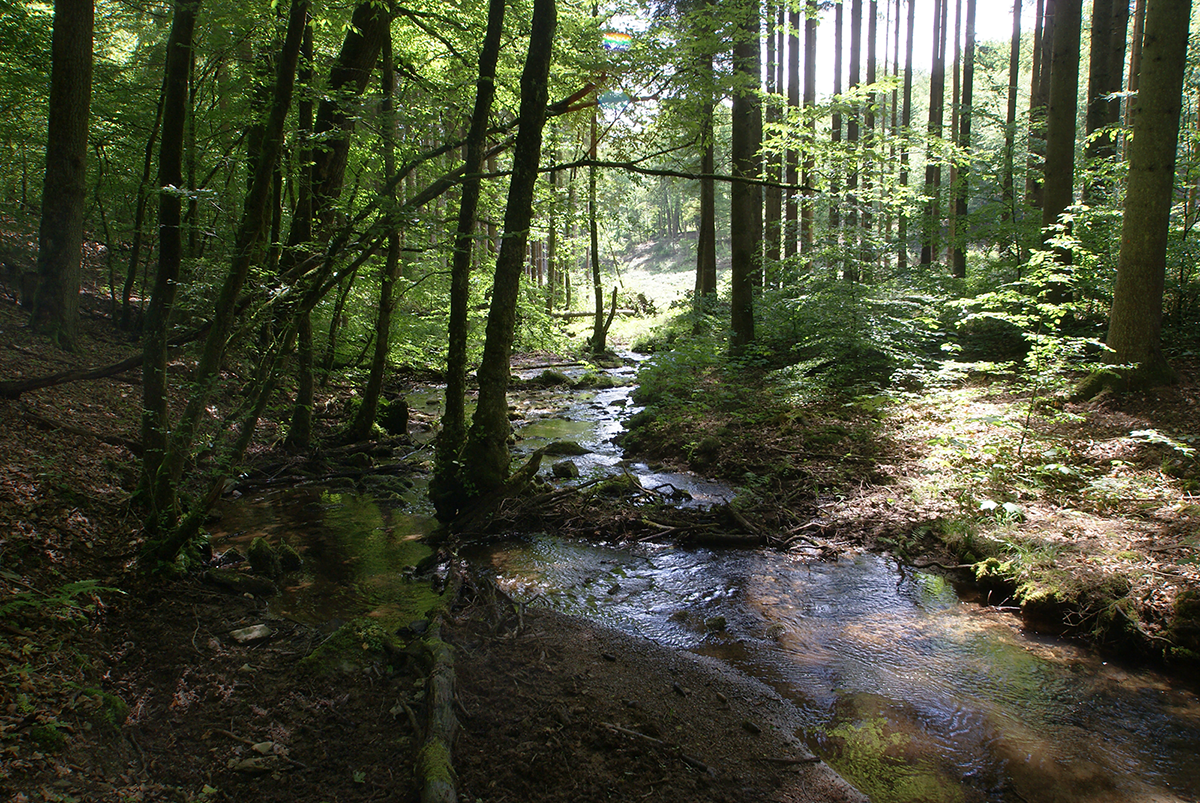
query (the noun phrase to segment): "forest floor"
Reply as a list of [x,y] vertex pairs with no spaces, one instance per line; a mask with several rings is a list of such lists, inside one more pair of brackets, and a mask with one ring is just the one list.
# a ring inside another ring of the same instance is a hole
[[[135,567],[141,535],[129,498],[136,483],[141,378],[137,371],[109,379],[64,385],[0,401],[0,765],[0,789],[17,801],[324,801],[417,800],[413,771],[427,680],[417,649],[355,632],[335,661],[304,660],[333,634],[274,618],[269,639],[239,644],[233,631],[268,621],[263,599],[222,591],[191,577],[168,582],[144,579]],[[772,532],[781,547],[801,539],[836,551],[853,546],[889,550],[919,564],[970,565],[995,594],[1016,595],[1034,612],[1121,645],[1124,637],[1177,661],[1200,635],[1185,603],[1200,587],[1194,441],[1198,392],[1192,363],[1179,386],[1072,408],[1074,417],[1038,415],[1023,437],[1039,456],[1035,472],[1011,439],[1027,399],[984,385],[930,394],[897,409],[864,402],[748,420],[714,411],[700,423],[676,422],[640,444],[646,453],[744,483],[748,502],[728,514],[750,534]],[[449,611],[443,634],[457,649],[459,736],[453,748],[462,799],[496,801],[609,800],[856,800],[858,796],[804,749],[790,705],[769,690],[706,661],[533,608],[518,612],[471,583]],[[85,304],[80,357],[57,351],[25,329],[25,313],[0,301],[0,380],[37,376],[76,366],[115,363],[137,347]],[[267,421],[254,460],[272,460],[279,424]],[[598,525],[622,533],[634,520],[614,504]]]

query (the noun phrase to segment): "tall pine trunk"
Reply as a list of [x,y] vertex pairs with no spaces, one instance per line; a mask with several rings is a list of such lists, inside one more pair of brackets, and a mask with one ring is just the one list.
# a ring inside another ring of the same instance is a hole
[[[786,149],[785,160],[784,181],[789,186],[785,195],[785,221],[783,234],[784,242],[783,255],[785,259],[791,259],[798,253],[799,237],[800,202],[795,187],[799,180],[799,152],[794,146]],[[789,119],[794,121],[800,105],[800,11],[794,7],[788,11],[787,104]]]
[[1161,351],[1161,330],[1163,297],[1170,212],[1175,199],[1174,185],[1183,80],[1186,71],[1191,0],[1160,1],[1149,3],[1145,18],[1144,51],[1140,90],[1132,105],[1133,135],[1128,145],[1129,166],[1122,237],[1107,343],[1112,352],[1106,358],[1115,365],[1134,365],[1131,370],[1120,372],[1120,381],[1113,383],[1110,375],[1092,386],[1095,391],[1104,383],[1134,389],[1172,382],[1176,377]]
[[1002,178],[1002,202],[1001,219],[1006,222],[1015,220],[1015,156],[1016,116],[1020,71],[1021,16],[1022,0],[1014,0],[1013,9],[1013,18],[1008,75],[1009,83],[1008,89],[1005,134],[1004,158]]
[[[957,140],[960,153],[971,153],[971,137],[974,73],[976,0],[966,0],[965,43],[963,53],[961,98],[959,106]],[[970,162],[965,162],[958,168],[955,189],[955,202],[956,235],[953,241],[952,260],[952,274],[957,278],[966,278],[966,235],[964,231],[968,212]]]
[[733,184],[731,190],[731,326],[730,349],[733,354],[741,354],[755,339],[753,302],[754,288],[761,269],[763,210],[761,185],[737,180],[748,179],[756,181],[760,178],[761,108],[757,94],[761,64],[760,22],[757,3],[744,3],[738,8],[741,15],[733,57],[735,84],[733,95],[731,146]]
[[1076,139],[1076,122],[1080,52],[1081,0],[1056,0],[1052,55],[1049,67],[1050,74],[1046,134],[1046,155],[1042,207],[1043,244],[1049,239],[1051,227],[1058,223],[1060,216],[1072,202],[1074,187],[1074,159]]
[[[944,125],[945,61],[948,21],[948,0],[935,0],[932,70],[930,84],[929,118],[927,130],[931,138],[942,138]],[[924,266],[932,265],[939,250],[941,219],[941,162],[931,145],[927,150],[927,163],[925,177],[926,204],[922,218],[922,244],[920,264]]]
[[[845,250],[842,256],[843,278],[848,281],[858,281],[860,275],[859,264],[859,246],[861,234],[858,230],[861,200],[858,192],[860,175],[864,166],[863,155],[860,151],[860,116],[864,111],[855,104],[851,108],[847,123],[847,144],[849,168],[847,180],[847,217],[844,239]],[[848,91],[853,92],[861,83],[862,14],[862,0],[851,0]]]
[[[803,187],[800,216],[801,254],[810,255],[814,249],[815,193],[812,187],[816,165],[814,150],[816,143],[816,119],[810,119],[807,124],[809,141],[802,164],[801,183]],[[803,104],[806,115],[811,113],[816,103],[816,63],[818,10],[815,3],[810,2],[806,7],[804,46],[804,76]]]
[[[911,135],[914,41],[915,0],[908,0],[908,11],[906,25],[905,68],[903,83],[903,95],[901,119],[902,138],[899,181],[902,189],[909,187],[910,142]],[[902,274],[906,272],[908,267],[908,216],[902,207],[898,217],[897,231],[899,244],[897,269]]]

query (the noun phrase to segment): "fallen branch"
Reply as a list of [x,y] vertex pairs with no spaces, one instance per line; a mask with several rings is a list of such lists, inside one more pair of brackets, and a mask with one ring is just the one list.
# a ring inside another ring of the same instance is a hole
[[715,771],[701,761],[685,753],[680,747],[648,735],[607,722],[600,722],[601,725],[615,732],[640,739],[654,745],[665,749],[675,754],[688,765],[709,775],[716,775]]

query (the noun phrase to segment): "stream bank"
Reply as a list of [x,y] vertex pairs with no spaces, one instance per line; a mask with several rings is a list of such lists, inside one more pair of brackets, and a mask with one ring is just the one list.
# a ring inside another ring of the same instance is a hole
[[[4,676],[0,745],[6,775],[0,786],[17,800],[304,800],[373,800],[410,794],[412,742],[405,742],[407,714],[397,701],[420,702],[420,671],[392,661],[381,650],[357,648],[364,660],[349,672],[321,678],[300,665],[300,659],[330,635],[329,629],[274,618],[262,602],[186,581],[164,587],[142,586],[127,571],[137,548],[137,523],[124,506],[136,479],[136,460],[121,447],[54,430],[21,412],[23,404],[45,411],[70,410],[77,426],[99,432],[137,433],[137,394],[120,380],[103,380],[85,396],[73,395],[81,385],[39,391],[20,404],[4,403],[7,426],[0,435],[6,478],[0,515],[12,534],[2,554],[4,570],[18,572],[35,592],[0,574],[6,601],[21,593],[48,600],[68,582],[92,579],[130,594],[81,589],[71,602],[24,607],[0,636],[0,649],[13,670]],[[827,434],[822,445],[808,444],[809,478],[780,493],[759,485],[760,497],[812,500],[780,514],[781,530],[838,544],[839,534],[888,547],[913,532],[912,523],[936,520],[947,512],[932,503],[914,518],[896,488],[904,466],[885,449],[876,475],[892,481],[838,498],[831,493],[836,476],[818,473],[821,455],[841,451],[836,434],[812,412],[778,421],[783,425],[818,424]],[[612,784],[634,783],[646,791],[668,790],[657,745],[642,764],[606,764],[605,754],[587,753],[574,766],[603,782],[606,770],[614,773]],[[720,460],[732,472],[767,466],[781,454],[800,451],[797,441],[761,437],[723,421],[720,437],[742,431],[750,461]],[[367,453],[356,475],[337,479],[342,491],[370,484],[378,469],[420,446],[396,442],[389,457]],[[287,762],[258,776],[228,766],[256,755],[252,747],[268,743],[309,769]],[[321,399],[319,424],[333,432],[350,386],[334,387]],[[268,419],[256,459],[281,465],[296,459],[273,446],[281,424]],[[231,640],[231,632],[266,620],[273,629],[272,638],[243,646]],[[541,664],[546,635],[516,642],[533,668]],[[33,375],[54,369],[53,353],[40,364],[24,355],[15,369]],[[523,742],[522,718],[496,726],[515,744]],[[499,664],[484,664],[485,684],[505,675],[511,665],[505,656]],[[484,799],[520,799],[521,788],[488,787]],[[916,559],[929,544],[917,537],[896,551]],[[643,675],[649,699],[661,693],[663,676]],[[103,340],[94,350],[119,356],[125,344]],[[403,495],[403,477],[387,475],[393,493]],[[710,799],[738,799],[727,785]],[[38,345],[33,339],[18,344],[33,353]],[[415,415],[413,433],[429,418]]]

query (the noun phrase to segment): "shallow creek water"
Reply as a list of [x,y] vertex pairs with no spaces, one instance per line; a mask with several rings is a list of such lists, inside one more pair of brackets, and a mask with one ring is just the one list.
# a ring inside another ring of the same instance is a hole
[[[1195,801],[1200,795],[1200,697],[1195,689],[1153,671],[1120,667],[1073,643],[1026,633],[1013,615],[962,600],[954,588],[938,575],[907,570],[888,557],[865,554],[830,562],[765,550],[724,551],[645,544],[627,545],[580,543],[530,533],[467,556],[520,602],[543,605],[722,660],[771,685],[803,712],[805,738],[814,750],[877,803],[977,801]],[[434,525],[419,503],[419,487],[406,509],[364,497],[305,488],[226,504],[217,545],[263,536],[291,543],[306,556],[306,570],[272,605],[276,613],[317,625],[365,614],[402,622],[414,606],[403,570],[429,553],[417,540]],[[527,421],[518,450],[526,452],[555,440],[571,439],[594,451],[574,459],[582,475],[629,470],[647,487],[687,489],[693,505],[727,500],[729,489],[690,475],[655,472],[642,464],[625,464],[610,440],[628,406],[628,387],[577,395],[548,390],[524,394],[516,403]],[[413,394],[410,407],[431,406],[436,396]]]

